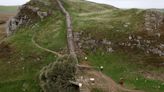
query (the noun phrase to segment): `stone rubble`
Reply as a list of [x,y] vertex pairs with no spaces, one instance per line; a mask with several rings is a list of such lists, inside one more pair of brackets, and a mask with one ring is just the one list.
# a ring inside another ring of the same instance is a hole
[[114,52],[114,49],[112,47],[112,42],[107,40],[108,39],[97,40],[93,39],[88,33],[89,36],[85,37],[83,37],[83,32],[74,32],[74,39],[77,44],[77,47],[81,49],[88,49],[86,50],[90,49],[94,51],[97,49],[102,48],[107,52],[112,53],[110,52]]

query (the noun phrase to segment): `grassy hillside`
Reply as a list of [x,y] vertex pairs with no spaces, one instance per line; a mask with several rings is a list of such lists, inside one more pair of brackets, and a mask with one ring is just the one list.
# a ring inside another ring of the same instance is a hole
[[[52,10],[52,15],[34,24],[31,24],[27,26],[22,26],[18,28],[16,33],[15,33],[4,42],[0,44],[0,92],[40,92],[38,80],[38,75],[43,66],[55,61],[57,57],[50,53],[42,51],[33,44],[31,41],[35,33],[35,39],[37,43],[46,48],[56,51],[60,51],[66,49],[66,34],[65,19],[63,15],[55,5],[51,4],[51,0],[47,0],[44,2],[48,2],[48,6],[39,8],[44,8]],[[116,43],[123,40],[127,38],[129,34],[137,32],[142,28],[143,19],[145,11],[136,9],[126,10],[122,10],[115,8],[111,6],[99,4],[88,2],[81,0],[63,0],[64,5],[71,14],[73,21],[73,27],[75,32],[84,32],[84,37],[87,37],[89,33],[92,38],[99,40],[106,38]],[[91,65],[94,67],[104,66],[104,70],[103,73],[113,78],[118,83],[121,77],[125,79],[125,87],[132,89],[136,89],[143,90],[146,92],[163,92],[164,88],[164,80],[158,80],[151,78],[146,77],[139,72],[143,72],[148,71],[154,72],[155,75],[163,72],[164,67],[157,67],[141,62],[146,57],[144,53],[136,50],[137,53],[133,52],[128,53],[122,50],[115,51],[114,53],[106,53],[102,50],[98,48],[95,52],[91,49],[83,50],[88,59],[89,60],[84,62]],[[0,7],[1,11],[7,11],[11,12],[15,11],[15,8],[11,9],[11,8],[6,9]],[[128,28],[123,25],[127,23],[130,24]],[[80,62],[83,63],[83,56]]]
[[18,6],[0,6],[0,13],[13,13],[17,12],[17,10]]
[[[145,10],[132,9],[128,10],[122,10],[109,6],[86,2],[79,0],[74,1],[70,0],[67,1],[69,2],[65,2],[68,7],[68,10],[72,13],[73,19],[74,31],[81,32],[83,32],[84,39],[90,36],[90,38],[98,40],[101,40],[105,38],[115,43],[125,40],[128,36],[130,34],[137,33],[135,32],[140,32],[141,29],[142,31],[142,24],[144,23],[143,18],[144,18]],[[164,89],[163,81],[155,80],[154,80],[147,78],[139,72],[142,71],[150,71],[155,72],[154,75],[162,74],[163,67],[155,67],[150,65],[151,62],[143,61],[148,59],[145,58],[157,57],[155,56],[145,56],[145,54],[141,51],[128,52],[118,50],[113,53],[104,53],[104,50],[98,48],[96,52],[91,49],[84,51],[88,53],[86,56],[89,58],[88,63],[96,67],[98,67],[102,65],[105,67],[104,72],[106,74],[110,76],[117,82],[119,82],[120,78],[124,78],[125,80],[125,84],[127,87],[137,89],[144,90],[147,92],[162,92]],[[126,27],[123,25],[127,23],[130,23],[129,27]],[[152,58],[154,62],[159,60]],[[78,4],[77,7],[73,5]],[[148,64],[143,63],[143,62],[147,62]]]
[[29,92],[40,92],[38,80],[39,71],[45,66],[50,63],[55,61],[57,57],[50,53],[45,52],[36,47],[35,46],[32,42],[33,33],[34,34],[36,34],[35,39],[36,42],[44,47],[57,51],[61,48],[61,49],[66,47],[65,29],[65,25],[64,17],[60,12],[58,9],[52,8],[49,4],[49,7],[45,7],[53,10],[53,14],[51,17],[47,18],[42,21],[39,21],[35,24],[28,25],[27,27],[21,27],[17,30],[18,32],[14,35],[8,38],[5,42],[0,45],[1,49],[0,56],[0,72],[1,70],[0,77],[0,91],[3,92],[24,92],[22,91]]

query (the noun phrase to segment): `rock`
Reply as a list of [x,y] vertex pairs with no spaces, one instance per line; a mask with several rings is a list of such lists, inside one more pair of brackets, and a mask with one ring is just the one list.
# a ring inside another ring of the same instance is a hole
[[28,5],[26,6],[24,7],[26,7],[34,12],[40,11],[39,10],[39,8],[37,7],[35,7]]
[[159,37],[162,35],[159,33],[155,33],[156,36]]
[[111,47],[107,49],[107,52],[114,52],[114,51]]
[[132,36],[129,36],[129,40],[132,40]]
[[164,49],[164,44],[160,44],[159,47],[160,49]]
[[127,28],[129,26],[126,24],[123,26]]
[[38,61],[42,60],[38,57],[37,60]]
[[37,14],[42,20],[43,18],[48,16],[48,13],[46,12],[42,12],[38,11]]
[[151,52],[147,51],[145,52],[148,54]]
[[143,38],[141,36],[137,36],[137,39],[140,40]]
[[7,23],[7,25],[6,32],[8,36],[13,32],[14,32],[14,29],[15,31],[18,25],[19,24],[17,19],[13,18],[11,18]]
[[[44,11],[39,11],[42,10],[37,7],[33,6],[32,6],[28,4],[26,4],[24,5],[20,7],[19,6],[19,11],[17,15],[15,17],[10,19],[7,23],[7,28],[6,28],[7,30],[6,31],[8,35],[8,36],[12,33],[21,25],[25,25],[31,23],[36,20],[38,19],[42,19],[48,16],[48,13]],[[29,14],[26,14],[27,13]]]
[[107,39],[103,39],[102,44],[107,45],[111,45],[113,43],[110,41],[105,40]]
[[131,43],[129,43],[126,45],[130,47],[131,45]]
[[147,41],[146,39],[146,43],[149,44],[152,42],[148,40]]
[[154,54],[156,54],[160,56],[164,56],[164,51],[162,51],[157,48],[156,48],[149,49],[150,52]]
[[82,48],[82,43],[79,42],[78,45],[79,48]]

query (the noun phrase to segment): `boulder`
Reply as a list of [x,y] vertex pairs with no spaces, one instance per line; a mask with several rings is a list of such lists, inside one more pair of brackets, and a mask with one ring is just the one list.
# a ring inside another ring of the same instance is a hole
[[48,14],[49,13],[45,12],[38,11],[37,14],[40,18],[41,19],[42,19],[48,16]]
[[8,36],[14,31],[15,31],[19,24],[19,22],[16,18],[12,18],[8,20],[10,21],[7,22],[7,26],[6,31]]

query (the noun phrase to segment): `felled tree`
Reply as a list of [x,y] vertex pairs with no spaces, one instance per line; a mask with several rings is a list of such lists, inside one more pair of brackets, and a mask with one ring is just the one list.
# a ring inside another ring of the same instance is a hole
[[75,79],[75,75],[76,69],[75,64],[71,58],[62,58],[51,64],[50,64],[42,69],[41,72],[39,79],[40,81],[41,88],[42,88],[44,92],[78,92],[78,91],[70,82],[70,81],[74,81]]

